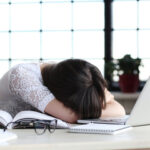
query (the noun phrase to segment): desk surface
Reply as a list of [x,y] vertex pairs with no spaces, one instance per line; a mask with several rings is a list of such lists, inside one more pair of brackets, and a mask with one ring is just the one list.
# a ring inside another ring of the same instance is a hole
[[24,130],[16,129],[10,131],[13,132],[17,134],[19,139],[15,139],[10,141],[6,144],[0,146],[0,149],[17,150],[34,150],[32,149],[41,150],[49,150],[47,149],[54,150],[76,150],[83,149],[81,150],[87,149],[85,150],[114,149],[145,149],[150,148],[150,126],[145,126],[141,127],[136,127],[128,131],[115,135],[111,135],[91,134],[78,134],[68,133],[67,130],[62,129],[58,129],[53,133],[51,134],[47,131],[45,134],[41,135],[36,135],[33,129],[22,129]]
[[136,101],[140,94],[140,92],[130,93],[116,92],[111,92],[114,96],[116,100],[121,100],[119,101],[123,100],[130,101],[128,100],[132,101]]

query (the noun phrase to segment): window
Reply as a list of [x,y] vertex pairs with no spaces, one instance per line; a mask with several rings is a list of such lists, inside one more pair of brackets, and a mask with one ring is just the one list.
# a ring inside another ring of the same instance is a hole
[[[149,53],[150,46],[149,42],[150,32],[150,23],[149,19],[150,9],[150,0],[20,0],[0,0],[0,49],[1,53],[0,58],[0,76],[12,66],[21,62],[58,61],[70,58],[82,58],[96,65],[104,75],[104,59],[108,60],[112,58],[119,58],[128,53],[132,55],[132,57],[141,57],[144,67],[141,67],[140,79],[143,81],[147,79],[149,74],[150,52]],[[107,73],[105,75],[106,78]]]
[[127,0],[129,1],[123,0],[113,0],[112,5],[112,11],[113,19],[112,17],[113,22],[112,41],[112,46],[113,44],[112,50],[113,54],[112,55],[113,58],[120,58],[124,55],[128,53],[133,57],[140,57],[142,60],[144,67],[141,67],[140,80],[146,80],[150,74],[149,68],[150,60],[150,46],[149,42],[150,34],[150,22],[149,18],[150,10],[150,0]]
[[0,3],[0,49],[1,53],[0,58],[0,76],[13,65],[23,62],[55,61],[59,61],[70,58],[81,58],[91,62],[98,66],[102,73],[104,72],[104,2],[101,0],[40,0],[1,0]]

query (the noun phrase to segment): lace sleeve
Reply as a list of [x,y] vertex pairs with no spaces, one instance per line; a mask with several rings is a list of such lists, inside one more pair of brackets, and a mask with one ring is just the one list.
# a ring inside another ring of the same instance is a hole
[[22,66],[20,65],[18,65],[18,66],[12,69],[10,76],[10,80],[9,85],[11,94],[13,94],[18,99],[20,99],[30,104],[34,107],[38,109],[43,112],[47,104],[54,98],[53,94],[49,91],[47,87],[42,84],[42,82],[35,73],[35,72],[28,70]]

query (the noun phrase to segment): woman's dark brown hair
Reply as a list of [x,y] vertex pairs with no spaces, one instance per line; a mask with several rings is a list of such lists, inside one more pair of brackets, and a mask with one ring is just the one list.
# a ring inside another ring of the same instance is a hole
[[105,97],[104,90],[106,86],[106,83],[101,74],[101,73],[97,67],[86,61],[78,59],[68,59],[57,64],[51,65],[46,65],[42,70],[42,74],[44,85],[48,87],[48,88],[54,95],[58,100],[62,102],[65,106],[70,108],[78,114],[80,118],[85,119],[92,118],[96,118],[100,117],[102,109],[105,105]]

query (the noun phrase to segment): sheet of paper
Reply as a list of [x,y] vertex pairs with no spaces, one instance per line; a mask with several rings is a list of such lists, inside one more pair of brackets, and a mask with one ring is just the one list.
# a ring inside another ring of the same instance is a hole
[[9,131],[5,131],[5,133],[3,129],[0,129],[0,144],[4,143],[10,140],[16,139],[17,137],[17,135],[16,134]]

